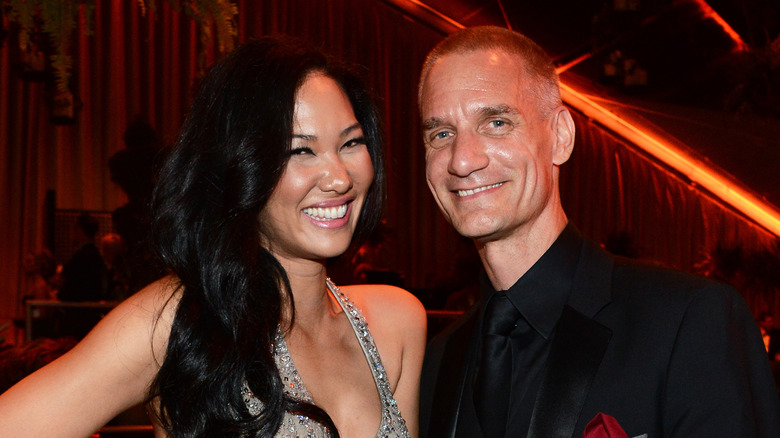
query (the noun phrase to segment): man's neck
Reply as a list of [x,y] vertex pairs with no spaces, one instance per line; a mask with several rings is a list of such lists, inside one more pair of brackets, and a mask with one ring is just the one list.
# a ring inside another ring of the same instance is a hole
[[533,224],[527,230],[519,230],[511,236],[497,240],[482,243],[476,242],[477,249],[488,277],[496,290],[507,290],[532,267],[545,253],[552,245],[566,226],[567,222],[566,216],[562,213],[554,220]]

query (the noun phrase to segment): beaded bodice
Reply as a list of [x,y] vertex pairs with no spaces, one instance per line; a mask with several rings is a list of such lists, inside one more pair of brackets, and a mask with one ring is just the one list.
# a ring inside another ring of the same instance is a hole
[[[409,437],[409,432],[391,391],[385,370],[373,339],[360,309],[327,278],[327,287],[344,311],[366,357],[376,385],[382,407],[381,420],[376,438]],[[292,360],[281,329],[278,329],[273,347],[273,353],[286,395],[296,400],[314,404]],[[307,417],[286,412],[281,427],[276,435],[277,438],[316,437],[326,437],[330,436],[323,425]],[[244,385],[243,392],[245,402],[253,415],[259,414],[262,409],[260,401],[251,394],[247,385]]]

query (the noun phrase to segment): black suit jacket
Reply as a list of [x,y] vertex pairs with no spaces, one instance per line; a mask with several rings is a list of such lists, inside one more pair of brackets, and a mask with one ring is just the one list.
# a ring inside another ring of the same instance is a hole
[[[528,438],[580,437],[587,423],[600,412],[614,416],[629,436],[666,437],[780,437],[780,406],[760,334],[744,301],[732,288],[706,279],[654,266],[643,265],[610,255],[591,242],[584,240],[568,303],[558,323],[531,419]],[[422,437],[475,437],[473,426],[468,434],[456,429],[460,416],[463,390],[468,379],[466,366],[476,353],[474,330],[479,310],[474,309],[430,343],[423,368],[420,412]]]

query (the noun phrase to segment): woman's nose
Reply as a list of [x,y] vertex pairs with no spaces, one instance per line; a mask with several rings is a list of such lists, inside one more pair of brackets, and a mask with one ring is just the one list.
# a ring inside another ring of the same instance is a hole
[[345,163],[338,158],[335,158],[326,162],[323,168],[323,176],[320,181],[320,188],[324,191],[333,191],[339,193],[345,193],[351,189],[353,182],[347,167]]

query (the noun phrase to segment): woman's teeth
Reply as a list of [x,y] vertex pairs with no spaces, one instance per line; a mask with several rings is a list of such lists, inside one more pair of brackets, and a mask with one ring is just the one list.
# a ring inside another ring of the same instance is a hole
[[304,213],[315,220],[324,221],[343,218],[346,214],[347,210],[347,204],[344,204],[336,207],[332,207],[320,208],[321,207],[303,209]]

